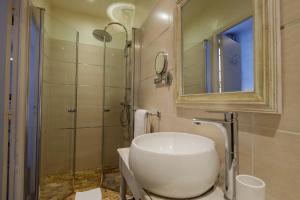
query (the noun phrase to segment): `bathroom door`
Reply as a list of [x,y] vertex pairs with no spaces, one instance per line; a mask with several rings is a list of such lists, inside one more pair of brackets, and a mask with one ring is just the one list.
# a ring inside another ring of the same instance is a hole
[[9,126],[8,128],[9,120],[8,114],[9,110],[8,106],[9,104],[9,69],[10,63],[9,58],[11,57],[10,48],[10,44],[11,40],[10,36],[11,32],[11,15],[12,17],[11,1],[3,0],[5,1],[1,1],[0,12],[0,56],[0,199],[7,199],[7,182],[8,152],[8,138]]
[[77,31],[69,27],[61,22],[40,9],[33,7],[31,13],[29,59],[29,79],[27,125],[26,174],[32,173],[33,175],[25,179],[28,191],[27,199],[39,199],[43,200],[54,199],[62,200],[71,194],[74,190],[75,152],[76,134],[77,83],[77,79],[78,35]]
[[223,74],[223,86],[222,91],[225,92],[230,92],[241,91],[242,87],[241,76],[242,76],[241,65],[241,48],[239,43],[233,40],[225,35],[224,34],[222,38],[223,46],[222,50],[223,58],[222,56],[223,62],[223,70],[222,68]]

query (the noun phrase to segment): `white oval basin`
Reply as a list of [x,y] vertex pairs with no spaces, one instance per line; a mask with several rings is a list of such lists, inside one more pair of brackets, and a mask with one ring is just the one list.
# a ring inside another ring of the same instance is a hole
[[134,139],[130,147],[129,162],[130,169],[132,170],[137,181],[143,188],[155,194],[172,198],[190,198],[199,196],[207,191],[213,186],[217,179],[220,163],[215,147],[215,143],[210,139],[196,135],[184,133],[166,132],[159,133],[153,133],[140,136]]

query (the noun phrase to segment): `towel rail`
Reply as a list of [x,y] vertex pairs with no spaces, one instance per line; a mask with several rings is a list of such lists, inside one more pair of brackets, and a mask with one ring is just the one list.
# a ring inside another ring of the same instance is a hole
[[154,112],[149,112],[148,114],[152,116],[158,116],[156,117],[161,118],[161,112],[160,111],[156,111]]
[[[161,118],[161,112],[157,110],[158,111],[149,111],[147,114],[151,116],[155,116],[159,118]],[[135,112],[139,109],[134,109],[134,113]]]

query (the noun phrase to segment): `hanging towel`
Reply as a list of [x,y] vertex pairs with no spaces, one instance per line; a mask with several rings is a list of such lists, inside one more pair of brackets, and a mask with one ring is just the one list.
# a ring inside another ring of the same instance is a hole
[[102,196],[101,189],[99,188],[95,188],[97,189],[88,190],[90,191],[80,192],[76,192],[75,200],[102,200]]
[[134,134],[134,138],[147,133],[148,120],[148,116],[149,112],[148,110],[138,109],[135,113]]

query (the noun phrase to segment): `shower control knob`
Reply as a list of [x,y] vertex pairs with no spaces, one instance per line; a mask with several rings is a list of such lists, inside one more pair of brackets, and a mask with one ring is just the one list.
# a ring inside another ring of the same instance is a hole
[[105,112],[110,112],[110,109],[105,108],[104,111]]

